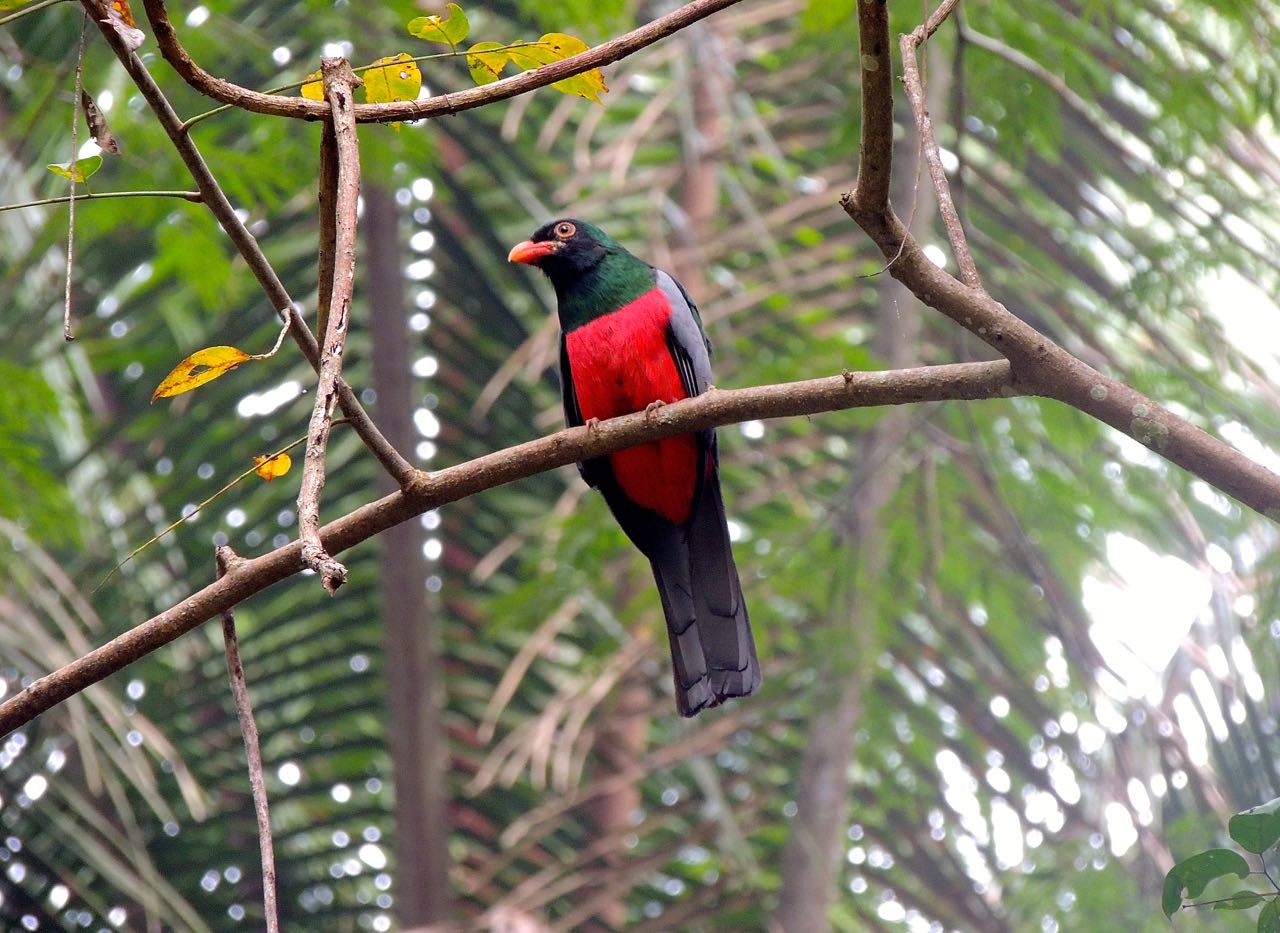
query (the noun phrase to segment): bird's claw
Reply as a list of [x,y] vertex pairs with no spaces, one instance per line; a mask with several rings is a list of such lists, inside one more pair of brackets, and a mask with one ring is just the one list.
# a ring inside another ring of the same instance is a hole
[[649,418],[656,412],[666,404],[661,400],[654,400],[647,404],[645,410],[646,418]]
[[596,417],[591,417],[585,421],[584,425],[590,434],[594,435],[598,433],[600,425],[600,420]]

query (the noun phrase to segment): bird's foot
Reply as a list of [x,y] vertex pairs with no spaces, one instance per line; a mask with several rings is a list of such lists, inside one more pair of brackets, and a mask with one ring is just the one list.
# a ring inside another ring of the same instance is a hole
[[591,417],[584,422],[584,425],[590,434],[594,435],[599,432],[600,423],[600,419],[595,417]]
[[654,400],[647,404],[645,409],[646,419],[650,418],[660,409],[666,404],[661,400]]

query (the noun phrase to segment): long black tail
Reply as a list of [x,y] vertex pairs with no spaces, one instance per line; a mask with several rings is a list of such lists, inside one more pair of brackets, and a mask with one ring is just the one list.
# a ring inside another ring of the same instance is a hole
[[665,547],[653,548],[649,555],[666,618],[673,661],[676,700],[680,714],[689,717],[728,698],[749,695],[761,684],[761,673],[737,570],[733,559],[719,480],[713,475],[707,478],[691,521],[682,529],[672,528],[673,533]]

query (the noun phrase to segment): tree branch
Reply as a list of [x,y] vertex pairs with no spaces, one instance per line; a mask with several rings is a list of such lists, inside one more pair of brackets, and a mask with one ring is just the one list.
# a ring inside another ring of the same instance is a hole
[[328,287],[321,286],[321,294],[328,299],[318,319],[323,322],[319,375],[297,504],[302,558],[305,565],[320,575],[325,589],[332,594],[346,581],[347,569],[325,551],[319,535],[319,498],[325,482],[325,457],[346,343],[355,277],[357,214],[360,184],[360,162],[354,115],[354,87],[362,83],[343,57],[322,59],[323,89],[331,108],[330,127],[322,136],[322,146],[333,150],[320,158],[323,164],[335,170],[322,175],[322,189],[332,180],[337,188],[321,197],[321,208],[332,210],[333,222],[321,222],[322,234],[332,233],[332,243],[321,243],[322,271],[332,275]]
[[[319,348],[315,337],[255,239],[242,222],[169,102],[140,58],[128,48],[108,21],[100,0],[81,0],[97,23],[106,40],[149,105],[194,179],[204,202],[217,219],[251,270],[282,320],[289,323],[291,335],[312,367],[319,369]],[[346,382],[338,382],[339,404],[360,438],[391,476],[403,487],[415,469],[383,436]],[[318,102],[327,114],[329,104]]]
[[[388,122],[425,119],[472,109],[522,94],[622,59],[740,0],[695,0],[645,25],[577,55],[483,86],[421,100],[355,105],[357,122]],[[325,102],[298,97],[288,97],[255,91],[211,75],[194,62],[179,41],[162,0],[145,0],[145,11],[163,56],[191,87],[215,100],[261,114],[312,120],[323,119],[329,110]]]
[[[419,470],[399,491],[367,504],[324,526],[320,534],[327,552],[336,554],[435,507],[567,464],[604,455],[635,444],[747,420],[817,414],[821,412],[931,401],[1005,398],[1021,394],[1006,360],[885,371],[850,373],[798,382],[732,390],[710,389],[700,396],[600,423],[596,428],[574,427],[429,474]],[[240,561],[224,576],[158,615],[30,685],[0,705],[0,738],[75,694],[168,643],[235,604],[303,570],[300,543],[293,542],[259,557]]]
[[[1280,477],[1136,390],[1095,370],[1009,311],[984,290],[966,285],[934,264],[899,219],[888,200],[888,170],[892,162],[892,108],[888,27],[884,0],[858,0],[863,83],[862,163],[855,189],[841,197],[842,206],[889,260],[889,271],[923,303],[939,311],[989,344],[1010,361],[1013,382],[1022,393],[1057,399],[1113,427],[1272,520],[1280,520]],[[926,34],[942,22],[940,14],[952,7],[948,3],[926,23]],[[921,144],[936,149],[936,141],[924,140]]]
[[[222,613],[224,645],[229,678],[244,742],[249,776],[258,828],[263,878],[264,911],[267,933],[279,933],[275,867],[273,841],[258,733],[240,655],[233,608],[229,606]],[[221,579],[228,569],[241,561],[230,547],[220,546],[215,549],[216,578]]]
[[964,283],[975,288],[982,288],[980,276],[968,246],[964,228],[951,196],[950,187],[944,171],[927,103],[926,94],[916,56],[917,49],[925,42],[958,5],[959,0],[946,0],[928,20],[911,33],[900,37],[900,48],[903,61],[905,87],[916,122],[923,152],[937,198],[939,213],[945,228]]
[[[138,191],[123,191],[77,194],[74,199],[78,203],[96,200],[139,197],[179,198],[196,203],[201,203],[202,197],[199,192],[154,190],[140,190]],[[68,202],[73,199],[69,196],[60,196],[17,203],[0,205],[0,212],[16,210]]]

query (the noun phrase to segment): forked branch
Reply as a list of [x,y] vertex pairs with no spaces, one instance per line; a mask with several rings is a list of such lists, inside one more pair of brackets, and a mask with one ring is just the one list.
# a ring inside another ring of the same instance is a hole
[[[975,265],[972,273],[973,285],[962,282],[933,263],[896,214],[887,196],[892,152],[892,69],[886,0],[858,0],[863,112],[859,175],[854,190],[842,196],[842,206],[889,260],[888,270],[924,304],[938,310],[994,348],[1011,363],[1013,383],[1021,393],[1057,399],[1113,427],[1261,514],[1280,521],[1280,477],[1131,387],[1093,369],[1008,310],[979,285]],[[904,75],[929,164],[939,166],[931,176],[940,204],[951,204],[950,190],[924,108],[925,95],[918,68],[907,66]],[[902,42],[907,59],[946,20],[958,2],[947,0],[921,27]],[[947,223],[962,270],[969,250],[953,208],[953,223]]]

